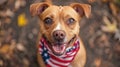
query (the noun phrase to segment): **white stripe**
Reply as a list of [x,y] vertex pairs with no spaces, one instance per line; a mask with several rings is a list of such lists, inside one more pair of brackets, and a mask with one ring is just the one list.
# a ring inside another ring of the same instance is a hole
[[67,66],[71,63],[63,63],[55,60],[51,58],[50,59],[51,61],[57,64],[65,66]]
[[[72,58],[75,56],[71,56],[63,59],[63,57],[66,57],[68,55],[56,56],[52,53],[51,52],[52,55],[60,59],[61,60],[69,61],[73,59]],[[68,60],[68,58],[69,58],[69,59]]]
[[74,52],[71,54],[70,53],[71,56],[75,55],[76,51]]
[[[67,55],[65,55],[59,58],[59,59],[63,60],[68,61],[72,60],[74,56],[71,56],[67,57]],[[62,58],[65,57],[67,58]]]
[[67,53],[69,56],[74,56],[76,53],[76,51]]
[[69,61],[73,59],[73,56],[69,57],[68,57],[63,60],[68,60]]
[[56,65],[55,65],[48,60],[47,59],[47,63],[52,67],[60,67]]

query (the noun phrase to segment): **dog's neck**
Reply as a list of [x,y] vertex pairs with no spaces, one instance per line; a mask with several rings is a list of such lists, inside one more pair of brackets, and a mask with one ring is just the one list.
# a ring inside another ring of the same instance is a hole
[[73,44],[73,46],[66,49],[65,55],[64,53],[62,56],[57,56],[52,53],[48,46],[46,39],[43,37],[42,37],[39,42],[39,52],[42,56],[43,59],[46,65],[49,65],[47,67],[51,66],[56,67],[61,66],[59,67],[68,66],[70,63],[70,61],[71,63],[77,53],[80,47],[78,46],[80,45],[79,38],[77,38]]

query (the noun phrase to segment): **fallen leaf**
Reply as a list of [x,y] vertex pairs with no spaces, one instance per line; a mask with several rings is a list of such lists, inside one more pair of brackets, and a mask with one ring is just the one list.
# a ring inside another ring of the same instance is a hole
[[118,39],[120,42],[120,30],[117,30],[115,33],[115,39]]
[[109,2],[109,0],[102,0],[103,3],[105,3]]
[[0,48],[0,53],[2,53],[7,54],[7,53],[9,50],[10,45],[6,44],[1,47]]
[[101,58],[96,58],[94,61],[94,63],[95,67],[100,67],[101,62],[102,62]]
[[109,44],[108,38],[106,34],[102,34],[99,38],[96,39],[98,39],[98,43],[99,45],[98,46],[102,48],[106,47],[110,47],[110,42]]
[[5,19],[5,23],[10,24],[11,22],[11,18],[6,17]]
[[18,18],[18,26],[22,27],[26,25],[27,23],[27,19],[24,13],[23,13],[19,15]]
[[93,3],[97,1],[95,0],[88,0],[89,3]]
[[6,15],[10,17],[14,17],[14,15],[13,10],[12,12],[9,8],[6,12]]
[[8,0],[0,0],[0,5],[6,2]]
[[21,7],[25,6],[26,5],[26,1],[24,0],[16,0],[15,3],[15,9],[17,10]]
[[22,45],[24,44],[18,43],[16,47],[19,51],[25,51],[25,47]]
[[114,16],[116,16],[118,14],[119,10],[117,6],[112,2],[111,1],[110,6],[111,10]]
[[113,49],[115,54],[119,56],[120,59],[120,45],[118,44],[114,46]]
[[29,67],[29,63],[28,59],[24,58],[23,60],[25,67]]
[[105,24],[106,25],[102,25],[101,28],[104,32],[115,33],[115,32],[117,29],[117,24],[115,20],[112,24],[110,21],[105,15],[103,18],[103,20]]
[[14,17],[14,15],[13,11],[12,11],[9,9],[1,11],[0,12],[0,17]]
[[3,62],[4,64],[3,60],[0,59],[0,66],[3,66]]
[[102,31],[98,31],[94,33],[97,35],[93,35],[89,40],[89,44],[91,48],[94,48],[95,46],[96,38],[97,38],[102,35],[103,35],[103,32]]
[[31,39],[33,39],[34,36],[31,32],[29,35],[28,33],[28,38]]

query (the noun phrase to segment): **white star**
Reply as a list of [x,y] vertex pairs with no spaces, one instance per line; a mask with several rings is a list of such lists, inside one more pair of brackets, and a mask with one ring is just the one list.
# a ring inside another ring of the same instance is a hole
[[47,57],[48,55],[49,54],[45,53],[44,56]]
[[75,46],[72,48],[75,49]]
[[45,46],[44,49],[45,50],[46,50]]

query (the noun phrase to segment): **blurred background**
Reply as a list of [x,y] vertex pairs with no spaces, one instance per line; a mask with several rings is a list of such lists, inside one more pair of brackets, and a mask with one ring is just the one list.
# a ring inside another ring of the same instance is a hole
[[[92,8],[92,12],[90,18],[83,18],[80,23],[81,28],[80,35],[81,36],[86,48],[87,52],[87,62],[85,67],[120,67],[120,0],[53,0],[53,3],[57,5],[68,5],[71,3],[76,2],[90,4]],[[37,17],[31,17],[29,10],[30,3],[31,4],[36,2],[40,2],[43,0],[0,0],[0,67],[39,67],[37,62],[36,53],[37,52],[36,47],[36,41],[38,36],[39,28],[38,23],[39,25],[39,21]]]

